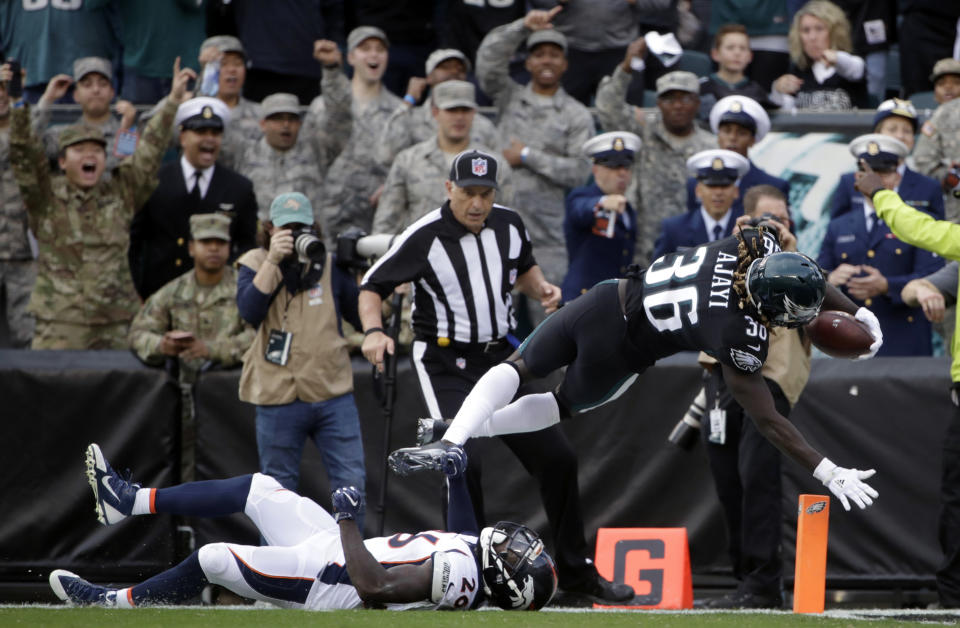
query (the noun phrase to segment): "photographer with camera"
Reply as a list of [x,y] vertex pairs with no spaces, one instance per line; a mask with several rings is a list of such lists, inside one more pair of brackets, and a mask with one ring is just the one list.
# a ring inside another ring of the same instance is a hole
[[[341,333],[341,319],[345,319],[359,329],[361,324],[357,312],[358,291],[354,280],[336,266],[334,257],[326,252],[310,201],[299,192],[278,195],[270,206],[270,220],[263,225],[269,242],[240,256],[237,301],[241,316],[258,329],[255,339],[245,355],[239,390],[239,399],[256,405],[256,433],[261,472],[277,479],[284,488],[297,490],[304,439],[312,439],[321,454],[331,486],[365,487],[365,471],[359,417],[353,394],[353,376],[346,342]],[[362,512],[357,521],[362,530]]]
[[[683,448],[689,448],[702,436],[725,519],[733,572],[739,583],[736,592],[702,603],[707,608],[778,608],[782,606],[781,511],[781,456],[776,447],[765,438],[728,389],[716,360],[701,352],[699,362],[705,368],[704,387],[670,436],[670,441]],[[770,342],[766,360],[760,371],[771,394],[776,411],[787,418],[806,384],[810,370],[810,344],[796,328],[775,327],[770,330]],[[762,184],[749,188],[744,199],[745,214],[737,219],[735,228],[764,224],[778,228],[783,251],[796,251],[796,239],[790,232],[790,217],[785,196],[775,186]]]

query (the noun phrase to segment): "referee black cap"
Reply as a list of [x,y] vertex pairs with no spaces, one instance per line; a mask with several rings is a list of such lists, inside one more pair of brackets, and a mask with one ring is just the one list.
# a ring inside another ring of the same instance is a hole
[[497,188],[498,163],[496,158],[492,155],[475,150],[469,150],[460,153],[454,158],[449,177],[450,181],[459,187],[481,186]]

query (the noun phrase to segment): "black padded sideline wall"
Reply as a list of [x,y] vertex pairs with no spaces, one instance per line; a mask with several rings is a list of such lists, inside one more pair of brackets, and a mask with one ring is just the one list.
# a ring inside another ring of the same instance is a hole
[[[129,467],[144,485],[167,486],[173,481],[179,404],[176,387],[161,370],[145,368],[124,352],[0,352],[1,434],[12,458],[0,486],[5,515],[0,526],[0,582],[41,582],[52,567],[66,567],[97,579],[123,581],[171,565],[175,521],[168,517],[144,517],[107,529],[96,523],[83,471],[83,449],[89,441],[98,441],[119,470]],[[951,411],[947,398],[948,364],[945,359],[893,358],[859,362],[815,360],[810,385],[792,417],[813,444],[843,466],[876,467],[880,501],[868,511],[847,513],[833,500],[828,571],[831,586],[901,583],[907,586],[929,586],[938,558],[936,524],[941,438]],[[724,571],[726,559],[722,520],[701,447],[685,453],[666,445],[664,440],[701,383],[693,355],[672,357],[644,374],[620,401],[562,425],[580,455],[580,488],[589,543],[599,526],[687,526],[695,575]],[[198,479],[228,477],[257,469],[252,407],[236,400],[238,372],[206,373],[198,387]],[[487,518],[526,521],[545,534],[548,530],[535,485],[506,448],[492,438],[483,457]],[[389,477],[385,533],[440,527],[439,480],[427,474],[411,478]],[[384,420],[371,388],[369,364],[354,361],[356,395],[363,423],[368,479],[367,535],[376,532]],[[399,372],[399,393],[390,447],[412,445],[414,419],[422,413],[413,374],[404,361]],[[826,489],[791,462],[784,463],[785,575],[790,576],[797,492],[823,493]],[[199,540],[257,541],[249,525],[221,519],[192,524]],[[302,470],[302,492],[328,507],[329,490],[318,454],[308,445]]]
[[84,451],[89,442],[98,442],[120,469],[136,469],[136,479],[149,486],[167,486],[172,480],[174,441],[180,408],[179,391],[162,370],[145,368],[128,352],[37,352],[0,350],[0,441],[4,446],[6,465],[0,481],[0,582],[45,583],[49,571],[57,567],[75,570],[96,580],[101,578],[136,579],[168,566],[174,554],[170,521],[144,518],[108,528],[97,523],[92,495],[84,474]]

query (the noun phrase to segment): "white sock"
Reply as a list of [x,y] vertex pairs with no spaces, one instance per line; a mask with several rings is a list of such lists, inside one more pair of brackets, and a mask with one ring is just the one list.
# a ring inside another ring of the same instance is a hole
[[525,395],[501,409],[494,412],[490,419],[478,427],[475,436],[494,436],[503,434],[533,432],[552,426],[560,421],[559,408],[553,393],[546,393]]
[[132,508],[131,515],[140,515],[153,514],[150,507],[151,499],[151,493],[152,489],[148,488],[140,488],[137,492],[134,504]]
[[129,588],[117,589],[116,596],[116,608],[136,608],[129,599],[128,596],[131,587],[127,587]]
[[450,426],[442,439],[462,446],[497,410],[509,404],[519,387],[520,379],[517,370],[509,364],[502,363],[493,367],[483,375],[468,395]]

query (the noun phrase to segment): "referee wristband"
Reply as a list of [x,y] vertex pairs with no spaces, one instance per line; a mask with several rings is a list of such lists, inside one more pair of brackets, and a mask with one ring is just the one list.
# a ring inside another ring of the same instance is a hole
[[403,100],[412,106],[416,105],[416,100],[412,95],[408,94],[406,94],[403,98]]
[[385,333],[382,327],[372,327],[364,331],[364,336],[368,336],[375,332]]

